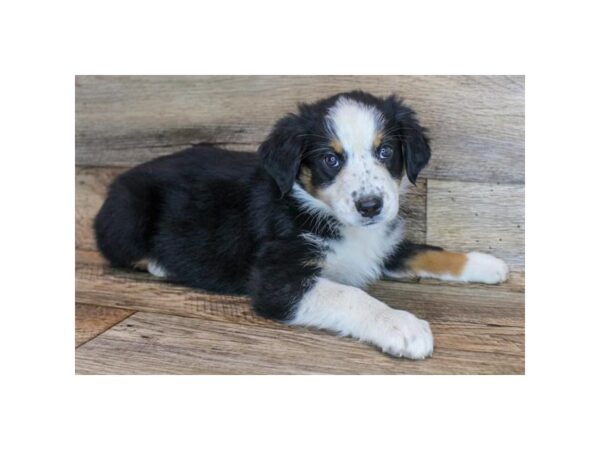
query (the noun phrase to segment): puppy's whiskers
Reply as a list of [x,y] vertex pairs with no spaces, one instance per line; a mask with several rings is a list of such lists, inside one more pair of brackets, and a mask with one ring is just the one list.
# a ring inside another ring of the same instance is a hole
[[303,160],[308,158],[320,152],[332,151],[330,147],[319,147],[321,148],[312,149],[308,151],[303,155],[301,159]]

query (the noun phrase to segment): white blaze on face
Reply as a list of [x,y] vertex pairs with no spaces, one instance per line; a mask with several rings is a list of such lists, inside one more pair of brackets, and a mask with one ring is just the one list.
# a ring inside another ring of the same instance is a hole
[[367,219],[363,218],[356,209],[355,201],[363,197],[372,196],[379,196],[383,201],[383,208],[379,216],[374,219],[380,221],[390,221],[397,215],[399,206],[399,197],[398,186],[385,166],[376,159],[374,151],[378,136],[383,130],[383,116],[375,107],[366,105],[350,99],[342,97],[337,102],[329,111],[326,118],[329,131],[332,137],[339,141],[343,149],[346,160],[342,168],[331,185],[320,191],[320,198],[331,207],[342,222],[351,225],[363,225]]

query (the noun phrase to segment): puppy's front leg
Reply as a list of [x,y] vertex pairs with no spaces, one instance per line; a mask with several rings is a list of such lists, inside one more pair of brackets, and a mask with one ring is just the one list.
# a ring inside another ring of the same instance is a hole
[[419,319],[409,312],[393,309],[372,297],[360,289],[338,283],[322,278],[318,278],[311,289],[306,292],[297,305],[292,319],[287,322],[296,325],[312,326],[336,332],[344,336],[350,336],[375,345],[385,352],[395,356],[416,359],[422,359],[431,355],[433,350],[433,337],[428,322]]
[[393,355],[421,359],[431,355],[433,348],[433,337],[428,323],[405,311],[393,309],[359,289],[331,281],[320,276],[320,265],[310,263],[320,256],[311,245],[300,239],[269,241],[260,248],[250,279],[250,291],[254,310],[264,317],[295,325],[311,326],[335,332],[345,336],[350,336],[375,345],[384,351]]

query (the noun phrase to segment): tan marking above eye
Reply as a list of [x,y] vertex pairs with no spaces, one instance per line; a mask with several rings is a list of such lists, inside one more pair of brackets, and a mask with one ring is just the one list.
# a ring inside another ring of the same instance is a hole
[[375,136],[373,144],[375,148],[378,148],[380,145],[382,141],[382,137],[383,137],[381,133],[377,133]]
[[333,139],[330,144],[335,153],[341,154],[343,153],[343,149],[341,144],[338,139]]

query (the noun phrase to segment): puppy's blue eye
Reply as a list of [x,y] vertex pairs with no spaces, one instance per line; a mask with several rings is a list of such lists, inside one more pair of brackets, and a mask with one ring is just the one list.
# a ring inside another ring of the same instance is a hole
[[334,154],[332,153],[328,153],[323,157],[323,161],[325,165],[331,168],[336,168],[340,165],[340,161],[338,157]]
[[391,147],[387,146],[381,146],[377,151],[377,157],[381,160],[387,160],[391,158],[393,154],[393,150]]

